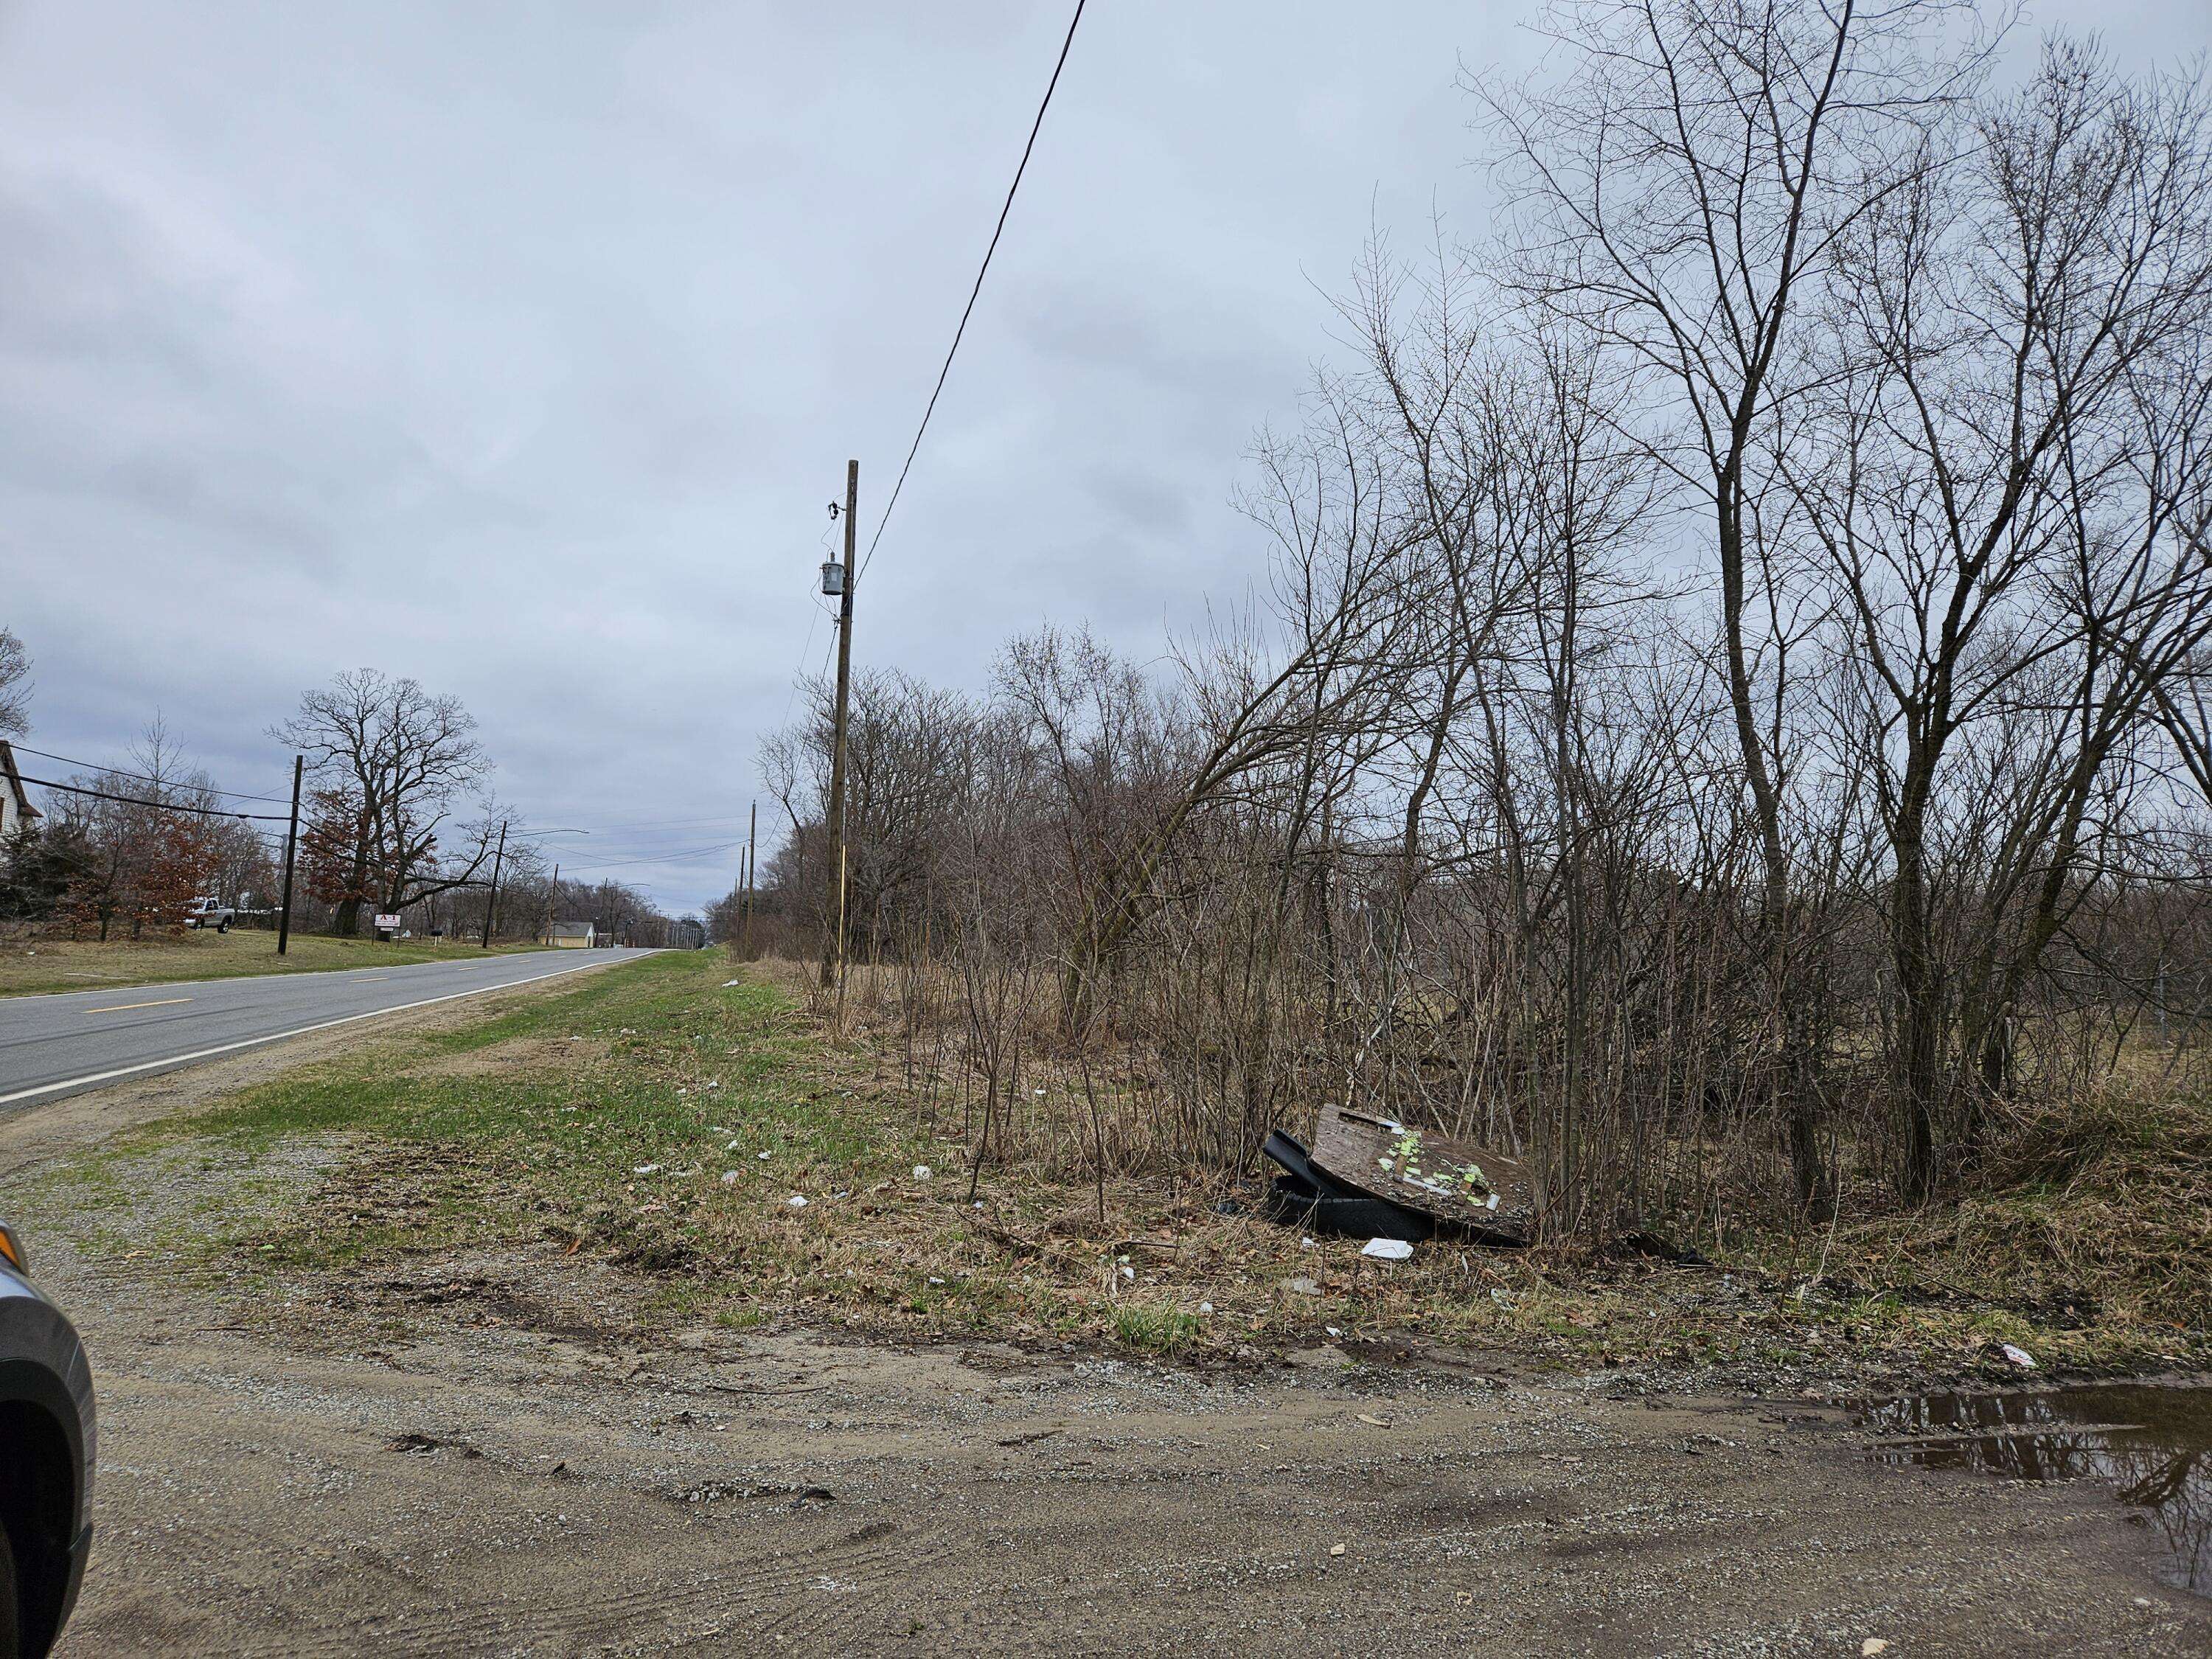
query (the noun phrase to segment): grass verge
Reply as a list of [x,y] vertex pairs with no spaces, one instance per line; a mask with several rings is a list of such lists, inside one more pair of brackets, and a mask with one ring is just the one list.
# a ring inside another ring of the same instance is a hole
[[[884,1079],[880,1054],[827,1041],[795,1000],[754,974],[733,982],[720,952],[672,953],[608,970],[460,1029],[387,1041],[296,1071],[125,1138],[50,1176],[97,1209],[133,1192],[189,1190],[178,1169],[241,1171],[228,1200],[197,1204],[164,1229],[143,1203],[89,1246],[204,1255],[297,1276],[492,1247],[544,1261],[588,1252],[631,1268],[647,1325],[792,1320],[902,1335],[988,1334],[1019,1340],[1099,1342],[1146,1354],[1233,1355],[1312,1340],[1498,1344],[1572,1364],[1719,1366],[1775,1376],[1958,1373],[1986,1363],[1996,1341],[2027,1346],[2047,1367],[2169,1369],[2212,1361],[2202,1327],[2207,1211],[2176,1170],[2212,1145],[2202,1106],[2054,1144],[2049,1169],[1998,1200],[1806,1237],[1737,1240],[1726,1266],[1691,1271],[1644,1261],[1429,1245],[1403,1265],[1363,1258],[1358,1241],[1313,1237],[1255,1215],[1250,1188],[1109,1182],[1104,1193],[1030,1167],[988,1170],[970,1200],[957,1121],[939,1122]],[[2165,1202],[2155,1238],[2128,1211]],[[2158,1260],[2160,1250],[2193,1240],[2194,1262]]]
[[[0,945],[0,997],[254,975],[351,969],[456,959],[487,954],[471,944],[422,939],[385,942],[294,934],[283,957],[276,956],[275,933],[236,929],[227,934],[202,930],[140,941],[106,942],[33,939]],[[494,954],[538,949],[527,944],[494,946]]]

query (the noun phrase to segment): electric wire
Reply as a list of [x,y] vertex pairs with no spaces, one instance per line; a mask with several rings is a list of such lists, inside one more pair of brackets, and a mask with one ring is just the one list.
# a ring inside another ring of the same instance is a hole
[[586,864],[572,865],[564,861],[562,866],[564,874],[573,871],[593,871],[623,867],[641,864],[659,864],[676,863],[726,851],[744,844],[744,837],[731,842],[696,848],[675,849],[665,854]]
[[595,836],[603,831],[629,830],[649,830],[712,824],[734,823],[745,821],[746,814],[732,814],[679,820],[627,821],[592,826],[592,832]]
[[[178,780],[161,778],[100,763],[42,750],[17,741],[10,741],[10,747],[18,753],[28,754],[71,765],[85,767],[94,772],[106,776],[124,777],[159,786],[200,788],[204,786],[180,784]],[[234,799],[289,805],[289,797],[276,797],[222,789],[204,785],[205,792]]]
[[108,801],[145,806],[162,810],[193,813],[207,817],[261,822],[289,823],[289,815],[267,815],[230,811],[220,809],[129,797],[29,776],[18,772],[19,778],[27,784]]
[[782,725],[788,726],[802,678],[805,662],[811,655],[811,640],[825,611],[817,599],[810,605],[811,612],[809,628],[791,682]]
[[1078,0],[1066,36],[969,295],[908,453],[854,580],[864,575],[898,499],[944,386],[1006,225],[1085,9],[1085,0]]

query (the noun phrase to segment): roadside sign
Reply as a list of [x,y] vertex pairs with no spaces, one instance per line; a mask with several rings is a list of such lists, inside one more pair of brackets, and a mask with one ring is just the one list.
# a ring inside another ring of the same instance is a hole
[[401,917],[397,915],[388,915],[380,914],[374,917],[374,926],[380,930],[396,930],[401,926]]

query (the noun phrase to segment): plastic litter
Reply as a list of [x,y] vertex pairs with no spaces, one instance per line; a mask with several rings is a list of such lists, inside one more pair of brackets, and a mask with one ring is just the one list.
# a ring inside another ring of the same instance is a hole
[[794,1208],[803,1208],[807,1206],[808,1200],[801,1194],[793,1194],[787,1201],[787,1206]]
[[2009,1343],[1999,1344],[2001,1352],[2005,1360],[2016,1367],[2031,1370],[2037,1368],[2037,1361],[2027,1351]]
[[1409,1261],[1413,1254],[1413,1245],[1407,1241],[1377,1237],[1371,1238],[1361,1251],[1362,1256],[1387,1261]]

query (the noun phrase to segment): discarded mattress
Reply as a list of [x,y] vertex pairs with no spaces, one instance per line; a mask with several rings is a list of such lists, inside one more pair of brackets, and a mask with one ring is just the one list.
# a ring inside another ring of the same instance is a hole
[[1275,1177],[1265,1204],[1273,1218],[1320,1231],[1363,1237],[1382,1237],[1417,1243],[1434,1237],[1437,1226],[1431,1218],[1357,1188],[1315,1167],[1304,1145],[1281,1131],[1274,1131],[1263,1145],[1262,1152],[1285,1172]]
[[[1262,1149],[1286,1171],[1276,1184],[1278,1200],[1294,1203],[1310,1191],[1316,1223],[1338,1231],[1418,1241],[1443,1233],[1492,1243],[1525,1244],[1534,1234],[1534,1190],[1520,1161],[1433,1131],[1412,1129],[1395,1120],[1331,1104],[1322,1107],[1311,1152],[1278,1131]],[[1281,1155],[1285,1149],[1296,1151],[1295,1164]]]

